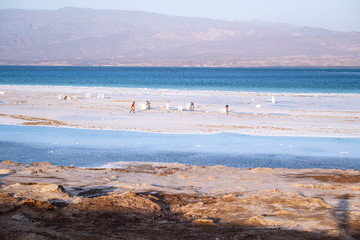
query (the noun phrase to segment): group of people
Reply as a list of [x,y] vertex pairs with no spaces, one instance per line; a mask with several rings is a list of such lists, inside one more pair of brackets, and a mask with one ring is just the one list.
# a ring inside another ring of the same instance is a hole
[[[131,106],[131,109],[129,113],[133,112],[134,114],[135,112],[135,102],[133,102]],[[150,108],[151,103],[148,101],[146,101],[146,102],[147,109],[151,109]],[[194,102],[191,102],[190,107],[191,110],[194,110],[195,106],[194,108]],[[229,106],[227,105],[225,106],[226,112],[226,114],[228,114]]]

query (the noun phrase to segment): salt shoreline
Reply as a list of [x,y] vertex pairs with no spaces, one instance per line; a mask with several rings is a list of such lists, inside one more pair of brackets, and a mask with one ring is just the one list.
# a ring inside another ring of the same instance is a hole
[[115,89],[124,91],[129,90],[151,91],[166,92],[182,92],[213,93],[238,94],[244,95],[249,94],[249,95],[253,94],[268,95],[298,95],[302,96],[307,95],[325,96],[329,95],[338,96],[344,95],[345,96],[360,96],[360,93],[338,93],[332,92],[328,93],[316,92],[275,92],[271,91],[267,92],[249,91],[241,91],[219,90],[208,90],[202,89],[204,90],[194,89],[180,89],[158,88],[144,88],[122,87],[118,87],[86,86],[71,86],[63,85],[65,86],[59,85],[7,85],[9,84],[1,85],[0,83],[0,87],[5,89],[20,88],[28,88],[31,92],[35,88],[41,89],[42,88],[49,89],[47,88],[62,89],[87,89],[92,90],[100,89],[104,90],[111,91]]

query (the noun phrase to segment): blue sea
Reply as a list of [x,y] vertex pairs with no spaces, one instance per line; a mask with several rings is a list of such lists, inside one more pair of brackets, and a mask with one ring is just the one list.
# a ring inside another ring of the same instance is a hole
[[116,87],[141,88],[170,89],[207,90],[226,91],[274,92],[313,93],[360,93],[360,68],[202,68],[160,67],[66,67],[22,66],[0,66],[0,85],[38,85],[61,86]]
[[[209,135],[201,134],[169,134],[59,128],[27,126],[18,126],[0,125],[0,160],[11,160],[22,163],[29,163],[47,161],[57,165],[71,165],[83,167],[100,167],[121,161],[164,162],[175,162],[193,165],[220,165],[251,168],[255,167],[316,168],[360,169],[360,138],[324,138],[302,137],[276,137],[243,135],[232,133],[222,133]],[[203,90],[226,91],[307,93],[360,93],[360,68],[179,68],[147,67],[49,67],[27,66],[0,66],[0,85],[32,85],[63,86],[108,87]],[[2,104],[0,96],[0,114]]]

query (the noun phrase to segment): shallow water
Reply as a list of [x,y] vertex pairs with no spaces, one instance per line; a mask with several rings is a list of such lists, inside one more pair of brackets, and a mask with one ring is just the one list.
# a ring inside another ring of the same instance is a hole
[[0,160],[10,160],[23,163],[43,162],[47,161],[57,165],[67,166],[72,165],[82,167],[115,167],[117,162],[121,161],[136,162],[163,162],[170,163],[175,162],[192,165],[223,165],[231,167],[242,167],[246,168],[263,167],[279,168],[279,167],[300,169],[304,168],[351,169],[360,170],[360,138],[331,138],[297,137],[254,136],[232,133],[204,134],[168,134],[99,130],[25,126],[0,125]]

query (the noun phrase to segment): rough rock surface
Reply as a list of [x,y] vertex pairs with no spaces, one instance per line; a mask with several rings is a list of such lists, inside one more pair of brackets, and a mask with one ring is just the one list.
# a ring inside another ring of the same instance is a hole
[[9,170],[0,172],[0,239],[360,239],[360,172],[351,170],[346,171],[317,169],[296,170],[286,169],[238,169],[219,166],[209,167],[201,167],[170,164],[161,166],[147,163],[124,163],[123,168],[111,169],[91,169],[68,167],[60,167],[39,163],[31,165],[18,164],[8,161],[0,163],[0,169]]

